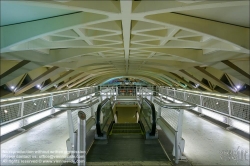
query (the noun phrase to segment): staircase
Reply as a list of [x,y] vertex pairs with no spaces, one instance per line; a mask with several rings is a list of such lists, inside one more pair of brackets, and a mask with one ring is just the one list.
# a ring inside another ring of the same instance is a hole
[[139,123],[115,123],[113,126],[112,130],[110,134],[110,135],[115,134],[113,135],[127,134],[125,135],[132,134],[143,134],[143,132],[142,131]]
[[171,162],[169,161],[157,139],[153,140],[145,140],[145,135],[141,129],[140,124],[136,123],[116,123],[112,125],[112,129],[109,135],[108,140],[95,140],[95,141],[87,155],[87,166],[101,166],[112,165],[121,166],[128,165],[135,166],[139,165],[144,166],[170,166]]

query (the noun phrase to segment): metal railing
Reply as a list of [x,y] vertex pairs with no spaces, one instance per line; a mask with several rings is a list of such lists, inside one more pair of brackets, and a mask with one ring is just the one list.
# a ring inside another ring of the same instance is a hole
[[[68,127],[69,131],[69,139],[66,140],[67,149],[70,153],[70,155],[69,159],[73,159],[70,161],[73,163],[78,163],[78,165],[85,164],[86,146],[85,147],[86,139],[86,134],[91,128],[95,123],[95,106],[97,107],[100,102],[100,101],[97,96],[96,98],[91,98],[88,102],[82,103],[68,103],[56,106],[54,107],[61,110],[67,110]],[[79,118],[79,114],[84,114],[84,120],[86,121],[80,121]],[[84,128],[84,132],[79,133],[79,131],[83,131],[79,129],[84,127],[81,126],[85,123]],[[79,155],[79,154],[75,152],[79,152],[80,151],[84,151],[83,154]]]
[[54,108],[54,106],[69,102],[76,103],[74,102],[79,102],[83,100],[90,99],[95,95],[101,92],[97,91],[97,87],[88,87],[86,88],[69,90],[67,91],[62,91],[51,93],[40,94],[41,97],[38,97],[38,95],[34,95],[19,97],[9,98],[5,99],[1,99],[1,108],[0,112],[1,118],[0,117],[1,132],[1,136],[6,134],[17,129],[20,129],[25,126],[34,122],[47,116],[54,116],[52,115],[60,110]]
[[[231,126],[228,128],[233,127],[243,131],[247,133],[249,133],[250,114],[250,103],[245,101],[246,100],[239,101],[235,99],[239,99],[238,98],[230,96],[229,95],[227,99],[224,95],[223,98],[216,97],[217,94],[213,95],[208,95],[200,93],[194,93],[182,90],[169,89],[169,88],[164,87],[160,87],[159,90],[160,95],[165,98],[172,101],[173,102],[184,103],[188,103],[197,105],[197,109],[192,109],[194,110],[201,114],[201,116],[204,115],[208,116],[216,120]],[[150,93],[150,90],[146,90],[149,91]]]
[[112,109],[112,104],[113,104],[110,99],[111,98],[107,98],[104,100],[98,105],[96,115],[96,134],[95,139],[107,139],[107,133],[109,132],[110,126],[114,121],[114,115]]
[[187,102],[195,104],[201,108],[203,108],[214,111],[227,116],[231,118],[233,118],[249,123],[250,119],[250,104],[246,102],[242,102],[234,100],[233,101],[229,95],[228,99],[215,97],[211,96],[207,96],[203,94],[198,94],[192,93],[185,91],[176,90],[165,88],[160,88],[160,92],[165,95],[172,97],[172,98],[180,100],[184,102]]
[[184,152],[185,141],[182,137],[182,133],[183,115],[183,110],[186,109],[191,109],[196,107],[196,105],[189,104],[171,103],[167,103],[167,104],[163,102],[161,97],[153,97],[153,102],[157,108],[157,122],[165,133],[174,146],[173,149],[173,154],[175,157],[175,163],[178,163],[181,158],[181,157]]
[[141,105],[140,113],[139,117],[140,121],[143,125],[146,132],[146,139],[153,138],[158,138],[158,136],[156,132],[156,111],[153,103],[146,98],[142,98]]

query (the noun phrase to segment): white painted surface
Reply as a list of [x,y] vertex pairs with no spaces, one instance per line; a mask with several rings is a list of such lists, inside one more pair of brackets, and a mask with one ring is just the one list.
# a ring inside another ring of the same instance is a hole
[[[185,146],[184,153],[187,158],[191,161],[194,166],[197,165],[249,165],[249,141],[235,134],[204,119],[203,119],[192,113],[184,110],[183,125],[183,134],[182,136],[185,140]],[[231,155],[227,153],[233,152]],[[246,154],[246,160],[244,155]]]
[[[40,151],[38,150],[45,151],[67,151],[66,146],[66,141],[69,137],[68,131],[67,116],[66,112],[63,113],[59,115],[58,115],[50,120],[48,120],[28,130],[22,134],[2,144],[1,145],[1,165],[41,165],[39,164],[17,164],[3,163],[3,158],[2,158],[4,150],[5,151]],[[61,160],[66,157],[66,153],[61,154],[57,153],[57,155],[59,155],[63,157],[64,158],[60,158],[57,160]],[[57,164],[52,164],[55,165],[62,165],[59,163]],[[44,165],[53,165],[51,164],[41,164]],[[36,159],[32,159],[34,160],[38,160],[37,157]],[[45,154],[48,155],[48,153]]]

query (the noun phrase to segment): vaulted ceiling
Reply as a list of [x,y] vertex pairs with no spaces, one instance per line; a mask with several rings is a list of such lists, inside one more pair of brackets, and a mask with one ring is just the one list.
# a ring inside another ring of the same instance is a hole
[[28,1],[17,1],[7,0],[1,2],[1,69],[0,73],[1,83],[1,96],[5,97],[52,91],[86,86],[97,85],[111,78],[123,76],[137,78],[155,85],[162,85],[181,88],[195,89],[205,91],[239,95],[249,95],[249,14],[249,1],[209,1],[203,0],[189,1],[179,0],[165,1],[161,0],[157,1],[142,0],[112,1],[61,0],[47,1],[32,0]]

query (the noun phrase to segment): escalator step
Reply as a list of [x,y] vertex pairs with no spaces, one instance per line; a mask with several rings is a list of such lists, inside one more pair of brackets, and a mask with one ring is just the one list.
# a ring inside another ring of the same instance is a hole
[[141,133],[141,130],[139,129],[132,130],[128,129],[114,129],[113,128],[112,133]]
[[140,126],[114,126],[113,129],[140,129]]

